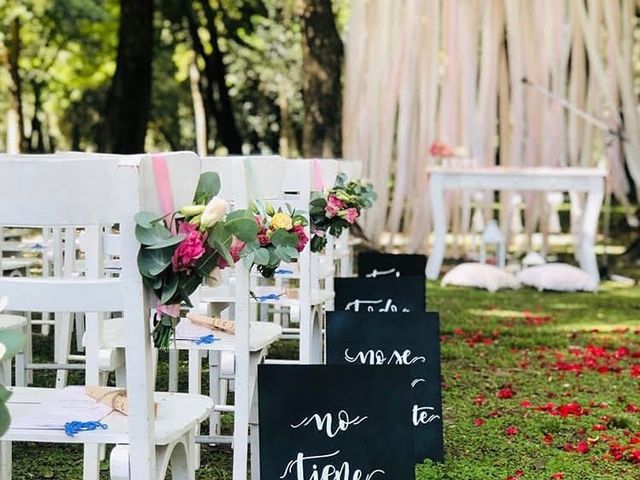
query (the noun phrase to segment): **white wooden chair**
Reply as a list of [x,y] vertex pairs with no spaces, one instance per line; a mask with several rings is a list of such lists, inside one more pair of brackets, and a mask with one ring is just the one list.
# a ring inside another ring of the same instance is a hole
[[[278,276],[276,282],[279,287],[285,286],[289,280],[298,280],[298,299],[281,298],[267,301],[278,308],[288,307],[291,319],[298,321],[300,327],[294,328],[287,324],[283,330],[285,338],[299,338],[299,362],[305,364],[321,363],[323,349],[322,342],[325,311],[333,308],[334,291],[333,286],[334,271],[333,256],[333,239],[329,236],[327,248],[323,254],[311,252],[309,244],[301,254],[297,263],[283,267],[291,272]],[[284,180],[284,201],[308,213],[312,192],[322,190],[332,185],[338,172],[337,161],[331,160],[290,159],[286,161],[286,172]],[[268,360],[273,363],[288,363],[280,360]],[[307,229],[307,235],[311,238],[310,229]]]
[[[69,437],[61,430],[31,430],[11,428],[2,439],[2,462],[0,478],[7,480],[11,476],[10,442],[48,442],[96,444],[116,444],[110,457],[112,479],[164,479],[167,466],[171,461],[173,478],[194,479],[194,436],[196,425],[208,415],[213,402],[207,397],[174,393],[154,394],[153,358],[150,331],[149,301],[138,272],[136,259],[138,246],[134,233],[134,214],[141,209],[159,211],[148,156],[130,156],[115,169],[112,162],[67,158],[40,160],[34,158],[0,161],[0,224],[23,226],[67,226],[84,227],[94,238],[95,251],[86,251],[86,272],[83,278],[0,278],[0,294],[9,296],[12,308],[28,311],[87,312],[87,383],[97,383],[97,368],[90,368],[90,362],[96,362],[101,340],[100,322],[96,321],[99,312],[121,312],[128,328],[125,347],[129,418],[113,413],[104,420],[110,427],[106,430],[96,430]],[[192,154],[167,155],[175,201],[187,205],[193,194],[200,170],[199,159]],[[100,237],[101,226],[119,224],[122,273],[118,278],[105,278],[100,272],[99,264],[103,259]],[[54,393],[54,389],[14,388],[8,406],[14,418],[34,411]],[[97,478],[97,472],[85,469],[85,478]],[[85,467],[96,468],[95,459],[85,459]],[[153,418],[153,400],[158,404],[157,416]]]
[[[189,392],[200,392],[200,351],[209,351],[209,385],[216,404],[210,420],[210,435],[201,437],[200,442],[217,443],[229,441],[220,435],[220,412],[234,413],[233,457],[233,479],[238,480],[247,479],[248,433],[251,425],[251,448],[252,478],[258,478],[259,468],[257,409],[257,367],[266,357],[269,346],[281,337],[282,331],[281,326],[271,323],[251,321],[252,315],[250,292],[250,272],[240,261],[234,269],[222,270],[224,280],[217,286],[202,285],[197,293],[197,300],[206,313],[219,316],[229,315],[235,321],[236,335],[216,333],[217,340],[211,344],[197,345],[189,341],[176,341],[176,348],[189,350]],[[219,195],[230,203],[234,209],[247,208],[252,200],[275,201],[282,195],[283,159],[277,156],[259,157],[202,157],[202,170],[217,172],[222,183]],[[235,384],[234,405],[229,407],[226,401],[227,391],[225,386],[232,378]]]

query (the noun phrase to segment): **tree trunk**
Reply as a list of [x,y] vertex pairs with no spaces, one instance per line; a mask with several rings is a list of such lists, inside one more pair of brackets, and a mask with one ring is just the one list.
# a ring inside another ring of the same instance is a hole
[[197,18],[190,0],[183,0],[182,4],[194,51],[198,57],[202,60],[204,67],[200,73],[199,77],[200,90],[202,94],[202,101],[207,120],[211,119],[215,122],[217,139],[228,149],[229,153],[242,153],[242,141],[234,115],[228,87],[226,83],[226,68],[219,46],[217,29],[215,25],[215,13],[207,0],[200,1],[206,20],[206,28],[209,34],[211,52],[207,52],[197,30],[202,26]]
[[330,0],[304,0],[302,15],[303,25],[303,98],[305,109],[303,132],[303,152],[306,157],[315,156],[340,158],[341,154],[341,127],[342,97],[341,74],[343,63],[343,45],[337,30]]
[[19,67],[19,61],[21,48],[20,33],[20,21],[17,15],[11,23],[6,60],[9,72],[9,83],[10,99],[8,120],[12,123],[8,127],[8,142],[7,146],[10,153],[18,153],[26,150],[26,145],[24,127],[24,118],[22,102],[22,85]]
[[116,70],[108,96],[107,111],[107,150],[114,153],[130,154],[143,152],[151,101],[151,80],[153,29],[153,0],[120,0],[120,23],[118,35],[119,39]]

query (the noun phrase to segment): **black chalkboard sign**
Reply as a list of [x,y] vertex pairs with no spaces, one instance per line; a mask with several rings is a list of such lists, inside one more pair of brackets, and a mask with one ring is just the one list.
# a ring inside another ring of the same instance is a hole
[[415,478],[413,456],[413,440],[410,423],[411,390],[406,386],[410,379],[410,368],[400,366],[389,367],[321,365],[260,365],[258,369],[260,462],[261,478],[267,480],[369,479],[374,480],[410,480]]
[[424,312],[426,308],[425,278],[418,277],[382,278],[336,278],[334,283],[335,297],[335,310],[358,311],[363,312]]
[[443,438],[441,384],[440,374],[441,370],[439,339],[439,317],[437,312],[387,313],[327,312],[327,364],[410,365],[413,400],[411,408],[411,420],[414,431],[415,461],[420,464],[427,458],[438,461],[443,461]]
[[425,277],[425,271],[427,260],[426,255],[412,254],[392,254],[373,252],[363,252],[358,255],[357,261],[358,271],[358,277],[368,278],[389,277],[418,276]]

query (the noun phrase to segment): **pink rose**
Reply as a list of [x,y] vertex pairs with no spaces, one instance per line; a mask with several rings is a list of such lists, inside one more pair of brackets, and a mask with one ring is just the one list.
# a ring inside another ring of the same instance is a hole
[[180,226],[178,233],[186,236],[180,243],[174,252],[171,260],[174,272],[185,271],[192,267],[196,261],[205,253],[204,239],[202,235],[198,230],[197,226],[184,221]]
[[348,223],[353,224],[359,216],[359,213],[357,209],[353,207],[351,207],[346,210],[344,218]]
[[[230,247],[229,252],[234,262],[234,263],[238,262],[240,258],[240,254],[245,245],[245,243],[239,240],[234,238]],[[223,269],[229,266],[227,262],[223,257],[219,257],[217,261],[217,266],[222,269]]]
[[327,204],[325,208],[325,212],[328,218],[334,217],[345,205],[343,201],[339,199],[333,194],[327,198]]
[[299,252],[303,251],[309,239],[305,232],[303,225],[294,225],[293,229],[293,233],[295,233],[298,237],[298,241],[295,249]]

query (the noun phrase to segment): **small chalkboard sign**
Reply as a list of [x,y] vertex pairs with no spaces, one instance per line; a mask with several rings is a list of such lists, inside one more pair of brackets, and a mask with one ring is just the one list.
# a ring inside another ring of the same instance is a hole
[[382,278],[336,278],[334,282],[335,298],[335,310],[339,311],[372,312],[424,312],[426,308],[425,278],[418,277]]
[[407,386],[410,376],[410,368],[399,366],[388,367],[323,365],[260,365],[258,371],[260,442],[260,478],[267,480],[308,480],[331,479],[411,480],[415,478],[413,456],[413,440],[410,424],[411,391]]
[[363,252],[358,255],[357,263],[358,267],[358,276],[365,278],[391,277],[414,276],[420,276],[424,278],[427,259],[426,255],[414,254],[391,254],[375,252]]
[[437,312],[415,312],[402,314],[338,312],[327,312],[327,364],[409,365],[411,370],[410,384],[413,395],[411,410],[411,424],[414,430],[415,461],[420,464],[427,458],[438,461],[444,460],[441,388],[441,369],[439,339],[439,317]]

